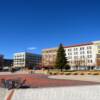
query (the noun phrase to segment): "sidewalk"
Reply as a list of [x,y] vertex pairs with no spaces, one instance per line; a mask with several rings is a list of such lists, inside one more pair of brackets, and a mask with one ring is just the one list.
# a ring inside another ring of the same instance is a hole
[[27,71],[18,71],[13,73],[11,72],[0,72],[0,75],[11,75],[24,74],[29,74],[29,72]]
[[96,82],[100,82],[100,75],[52,75],[54,76],[49,76],[49,78],[54,79],[59,79],[72,80],[76,80],[85,81]]

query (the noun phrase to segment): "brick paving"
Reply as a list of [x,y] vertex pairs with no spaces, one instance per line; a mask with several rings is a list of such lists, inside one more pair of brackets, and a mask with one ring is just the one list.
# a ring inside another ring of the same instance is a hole
[[60,79],[62,80],[54,79],[49,79],[47,75],[39,74],[31,74],[33,75],[29,74],[23,74],[15,75],[11,74],[13,75],[0,75],[0,86],[1,84],[1,79],[19,79],[20,78],[22,80],[26,79],[26,80],[25,84],[30,86],[32,88],[36,88],[51,87],[56,87],[60,86],[58,87],[63,86],[72,86],[87,85],[93,85],[100,84],[100,82],[94,82],[84,81],[70,80],[66,80]]

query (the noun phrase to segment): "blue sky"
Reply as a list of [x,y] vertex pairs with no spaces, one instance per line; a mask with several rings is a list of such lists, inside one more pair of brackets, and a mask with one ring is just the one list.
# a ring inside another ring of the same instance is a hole
[[[46,48],[59,46],[59,43],[63,43],[65,45],[69,45],[74,44],[87,42],[96,40],[100,40],[100,1],[98,0],[0,0],[0,53],[4,54],[6,58],[11,58],[14,52],[24,51],[28,51],[36,53],[41,53],[41,49]],[[29,47],[30,49],[34,48],[34,50],[33,51],[28,49]]]

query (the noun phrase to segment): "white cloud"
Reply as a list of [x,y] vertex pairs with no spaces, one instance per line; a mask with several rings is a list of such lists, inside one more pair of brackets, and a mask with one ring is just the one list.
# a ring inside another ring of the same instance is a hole
[[30,50],[34,50],[38,48],[35,47],[30,47],[26,49]]

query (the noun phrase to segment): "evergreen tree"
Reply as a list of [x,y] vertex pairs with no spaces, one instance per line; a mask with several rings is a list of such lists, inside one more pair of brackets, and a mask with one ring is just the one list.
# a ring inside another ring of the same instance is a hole
[[65,67],[68,63],[66,56],[66,54],[64,48],[62,44],[60,44],[58,49],[57,54],[55,66],[56,68],[61,69],[62,72],[62,69],[66,68]]

